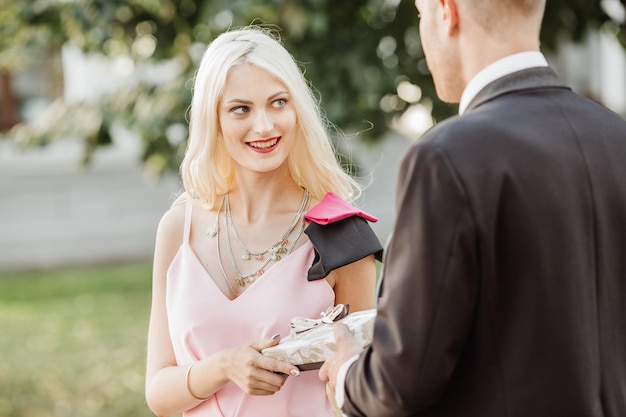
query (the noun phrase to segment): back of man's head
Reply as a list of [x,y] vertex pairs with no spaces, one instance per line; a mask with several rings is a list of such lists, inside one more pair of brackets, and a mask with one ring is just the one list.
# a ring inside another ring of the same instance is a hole
[[536,31],[539,31],[545,7],[546,0],[457,0],[459,7],[463,8],[469,12],[474,20],[487,32],[506,36],[507,31],[514,30],[522,24],[535,26]]

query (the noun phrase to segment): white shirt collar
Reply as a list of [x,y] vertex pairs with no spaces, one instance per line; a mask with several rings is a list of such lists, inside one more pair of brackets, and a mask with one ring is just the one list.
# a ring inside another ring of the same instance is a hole
[[508,56],[494,62],[483,69],[472,78],[463,91],[459,104],[459,114],[463,114],[471,101],[486,85],[497,79],[517,71],[535,67],[545,67],[549,65],[542,53],[535,51],[527,51]]

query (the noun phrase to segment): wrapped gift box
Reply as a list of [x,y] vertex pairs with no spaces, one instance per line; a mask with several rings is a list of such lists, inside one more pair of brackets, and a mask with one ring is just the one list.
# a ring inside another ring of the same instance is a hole
[[308,326],[298,326],[287,336],[282,339],[278,345],[261,350],[263,355],[288,362],[297,366],[301,371],[319,369],[326,359],[334,353],[336,348],[333,330],[334,322],[340,322],[347,326],[355,336],[358,343],[365,347],[371,343],[376,312],[375,308],[351,313],[336,321],[329,320],[325,318],[317,320],[308,320],[311,328],[301,329]]

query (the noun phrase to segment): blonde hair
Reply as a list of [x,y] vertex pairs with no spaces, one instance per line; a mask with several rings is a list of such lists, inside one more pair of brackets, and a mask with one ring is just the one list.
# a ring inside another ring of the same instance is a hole
[[191,199],[199,200],[212,208],[216,207],[220,197],[228,192],[234,178],[232,161],[223,144],[218,121],[218,107],[229,72],[234,66],[253,65],[270,73],[287,87],[297,114],[296,137],[288,158],[288,164],[291,175],[298,185],[307,189],[313,198],[321,199],[329,190],[349,201],[359,197],[361,190],[357,182],[343,170],[337,160],[334,149],[329,138],[328,125],[321,113],[319,105],[308,83],[293,58],[269,29],[256,26],[227,31],[216,38],[208,47],[203,56],[195,77],[190,114],[189,136],[186,152],[180,168],[184,191],[175,201],[175,206]]

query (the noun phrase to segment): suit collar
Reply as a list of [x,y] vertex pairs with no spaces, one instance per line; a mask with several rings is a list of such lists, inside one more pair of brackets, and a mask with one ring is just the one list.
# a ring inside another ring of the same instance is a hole
[[500,78],[486,85],[470,102],[465,112],[470,112],[481,105],[499,96],[513,92],[528,89],[537,88],[554,87],[567,88],[559,79],[554,70],[548,67],[536,67],[515,72]]
[[475,74],[465,87],[459,102],[459,114],[463,114],[468,105],[478,92],[487,85],[495,80],[518,71],[536,67],[547,67],[548,63],[544,55],[538,51],[522,51],[524,52],[515,53],[501,58],[491,63],[483,68]]

